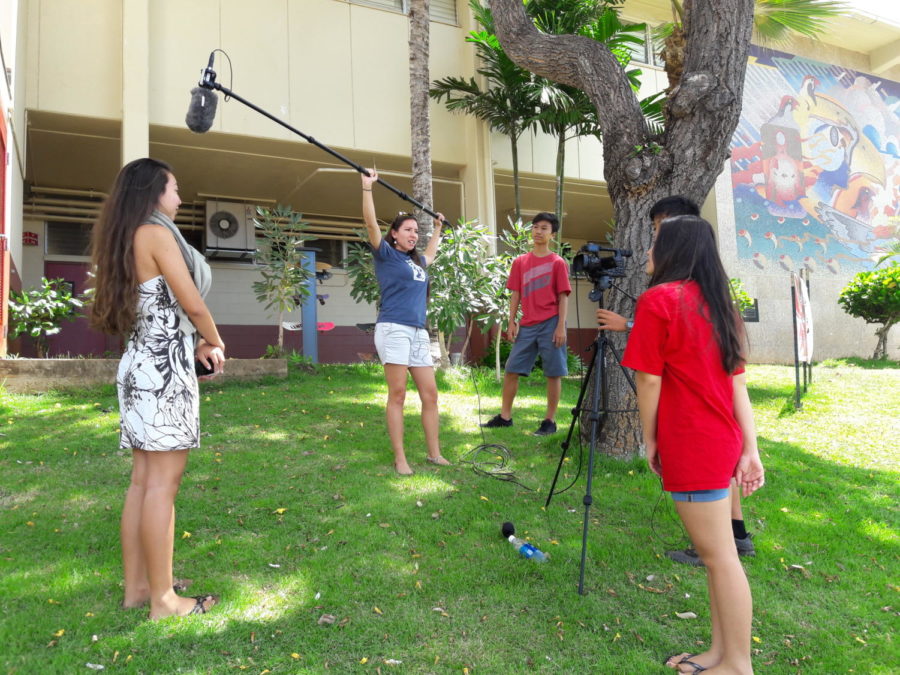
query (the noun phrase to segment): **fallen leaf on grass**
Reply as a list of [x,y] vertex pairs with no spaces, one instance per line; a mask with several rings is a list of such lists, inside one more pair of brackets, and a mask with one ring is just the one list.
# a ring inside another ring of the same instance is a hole
[[373,612],[379,615],[383,615],[383,613],[381,609],[376,606],[373,607]]
[[687,611],[689,612],[676,612],[675,614],[678,618],[683,619],[696,619],[697,615],[693,612]]
[[300,659],[300,654],[295,652],[296,653],[291,653],[291,658],[296,660]]
[[54,633],[53,632],[53,636],[56,637],[60,637],[65,634],[65,629],[61,629]]
[[191,537],[192,535],[192,533],[188,531],[184,531],[181,538],[183,539],[187,539]]
[[384,662],[387,665],[398,665],[402,663],[402,661],[394,659],[385,659]]
[[367,657],[363,657],[359,662],[361,664],[365,664],[368,662],[368,658]]
[[642,584],[637,584],[639,589],[654,593],[661,594],[666,593],[666,590],[660,589],[650,586],[645,586]]
[[318,625],[329,625],[333,624],[336,620],[336,616],[329,614],[323,614],[317,621]]
[[274,510],[273,513],[280,515],[284,514],[288,508],[282,507]]
[[792,572],[798,572],[802,574],[804,578],[810,578],[811,574],[804,566],[797,564],[791,564],[787,569]]

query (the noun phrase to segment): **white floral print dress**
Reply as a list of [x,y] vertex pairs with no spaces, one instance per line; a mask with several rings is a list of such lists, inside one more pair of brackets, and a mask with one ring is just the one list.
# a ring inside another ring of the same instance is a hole
[[121,419],[120,447],[153,451],[172,451],[199,447],[199,389],[194,367],[194,337],[179,330],[179,319],[176,311],[177,303],[161,275],[140,284],[135,326],[119,365],[117,376],[117,385]]

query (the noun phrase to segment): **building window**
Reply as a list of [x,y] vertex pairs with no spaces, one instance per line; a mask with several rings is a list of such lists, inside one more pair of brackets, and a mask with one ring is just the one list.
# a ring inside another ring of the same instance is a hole
[[46,235],[46,255],[89,256],[92,225],[83,223],[55,222],[47,222]]
[[660,52],[664,46],[661,42],[654,39],[653,34],[654,28],[648,25],[644,29],[642,38],[644,43],[640,45],[634,45],[630,47],[633,62],[663,68],[665,64],[659,56]]
[[338,239],[327,239],[321,238],[310,241],[306,244],[309,248],[317,249],[316,254],[316,262],[323,262],[329,264],[334,267],[341,267],[345,256],[345,241]]
[[[457,25],[456,0],[430,0],[430,20],[453,24]],[[391,10],[405,14],[408,13],[409,0],[350,0],[351,4],[356,4],[382,8]]]

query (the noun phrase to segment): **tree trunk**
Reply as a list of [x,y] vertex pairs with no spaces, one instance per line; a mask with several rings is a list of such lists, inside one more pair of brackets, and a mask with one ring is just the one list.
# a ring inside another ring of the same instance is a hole
[[[280,356],[284,354],[283,347],[284,327],[283,324],[283,310],[279,312],[278,316],[277,335],[277,347],[279,355]],[[304,325],[303,330],[308,329]]]
[[563,212],[564,179],[565,161],[565,132],[561,131],[557,136],[558,140],[556,163],[556,176],[555,213],[560,223],[560,227],[556,237],[557,244],[561,244],[562,240]]
[[[511,155],[513,171],[514,207],[515,221],[521,221],[521,203],[520,196],[519,173],[518,148],[518,136],[511,134]],[[498,223],[498,229],[502,226]]]
[[872,358],[876,360],[885,359],[887,358],[887,352],[888,334],[893,323],[894,322],[887,322],[875,331],[878,341]]
[[[433,207],[432,174],[430,144],[429,87],[430,83],[429,64],[430,37],[429,32],[429,0],[409,0],[410,117],[412,168],[412,191],[414,199],[429,207]],[[433,220],[423,211],[416,209],[415,216],[419,224],[420,235],[419,246],[425,248],[433,230]]]
[[[508,56],[519,65],[539,75],[584,90],[597,109],[603,144],[605,178],[616,216],[615,247],[631,249],[634,253],[627,277],[616,284],[635,298],[646,289],[648,279],[643,271],[651,238],[649,211],[655,200],[678,193],[702,204],[728,158],[730,141],[739,118],[753,19],[754,0],[696,0],[684,3],[684,56],[682,77],[665,102],[666,130],[660,138],[651,135],[623,69],[606,46],[585,36],[540,34],[526,15],[521,0],[490,0],[497,35]],[[612,455],[633,455],[641,443],[637,413],[611,415],[605,425],[601,450]],[[609,409],[616,411],[637,408],[618,366],[609,368]],[[608,308],[626,316],[634,316],[633,302],[618,292],[608,293]],[[627,336],[610,335],[613,345],[621,349]]]

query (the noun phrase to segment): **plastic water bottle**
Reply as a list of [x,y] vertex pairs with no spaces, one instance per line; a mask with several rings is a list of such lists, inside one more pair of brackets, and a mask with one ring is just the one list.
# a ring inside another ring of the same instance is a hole
[[513,535],[509,535],[508,539],[513,546],[519,553],[522,556],[528,559],[543,563],[547,561],[547,556],[541,551],[531,544]]

